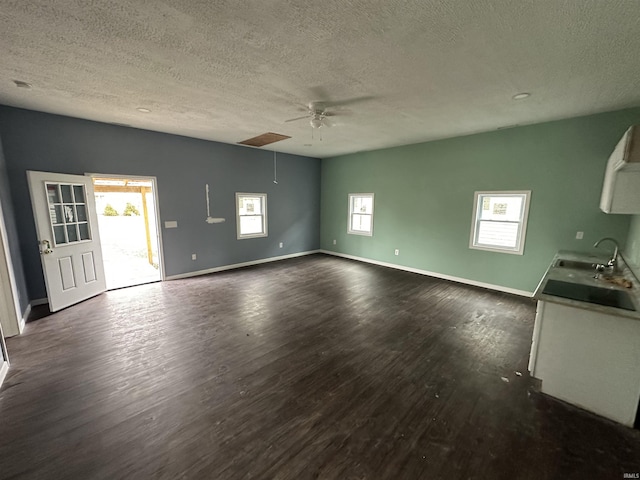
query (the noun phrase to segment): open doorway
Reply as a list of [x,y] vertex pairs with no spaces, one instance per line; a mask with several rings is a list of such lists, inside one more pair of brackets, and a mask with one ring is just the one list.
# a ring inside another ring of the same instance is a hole
[[92,175],[94,188],[106,282],[106,286],[108,290],[148,283],[162,280],[162,258],[158,224],[156,178],[148,177],[105,175]]

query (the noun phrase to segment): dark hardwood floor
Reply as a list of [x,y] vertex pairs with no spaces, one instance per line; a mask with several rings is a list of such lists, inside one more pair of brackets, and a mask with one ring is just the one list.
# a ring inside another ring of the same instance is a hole
[[624,473],[640,472],[640,433],[538,394],[526,371],[535,310],[534,301],[321,254],[196,278],[147,285],[109,292],[66,310],[29,322],[23,335],[7,340],[12,366],[0,393],[0,478],[5,479],[460,479],[622,479]]

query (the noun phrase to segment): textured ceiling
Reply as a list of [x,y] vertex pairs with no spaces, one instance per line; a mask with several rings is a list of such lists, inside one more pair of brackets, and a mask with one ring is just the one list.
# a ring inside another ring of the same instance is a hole
[[[13,106],[206,139],[234,143],[270,131],[293,137],[263,148],[316,157],[324,157],[460,135],[640,105],[640,2],[636,0],[547,0],[525,1],[503,0],[324,0],[317,2],[285,0],[221,1],[193,0],[2,0],[0,10],[0,103]],[[284,123],[288,119],[303,115],[307,102],[354,100],[341,108],[343,115],[331,117],[333,127],[312,131],[307,120]],[[531,92],[531,97],[516,102],[511,97],[518,92]],[[17,88],[13,80],[30,82],[32,89]],[[140,113],[138,107],[150,109],[151,113]]]

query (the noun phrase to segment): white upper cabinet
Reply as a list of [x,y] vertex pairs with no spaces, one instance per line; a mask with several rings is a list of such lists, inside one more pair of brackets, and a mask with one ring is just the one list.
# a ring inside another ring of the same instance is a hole
[[606,213],[629,214],[640,214],[640,126],[636,125],[629,128],[625,133],[609,159],[606,168],[600,206],[601,210]]

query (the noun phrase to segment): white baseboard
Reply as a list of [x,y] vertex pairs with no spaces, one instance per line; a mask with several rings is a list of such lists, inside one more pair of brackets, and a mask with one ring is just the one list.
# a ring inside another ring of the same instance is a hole
[[48,304],[48,298],[44,297],[46,298],[42,298],[33,300],[30,301],[30,306],[33,307],[41,305]]
[[336,256],[358,261],[410,272],[465,284],[489,289],[512,294],[531,298],[534,292],[530,292],[492,284],[485,283],[463,278],[424,270],[370,259],[326,250],[320,250],[320,253]]
[[9,367],[9,363],[8,362],[3,360],[0,353],[0,388],[8,372]]
[[308,251],[285,255],[246,262],[222,266],[212,268],[208,269],[180,274],[167,276],[165,280],[173,280],[186,278],[203,275],[228,270],[277,261],[294,258],[319,253],[322,251],[318,250],[311,250],[313,251]]

